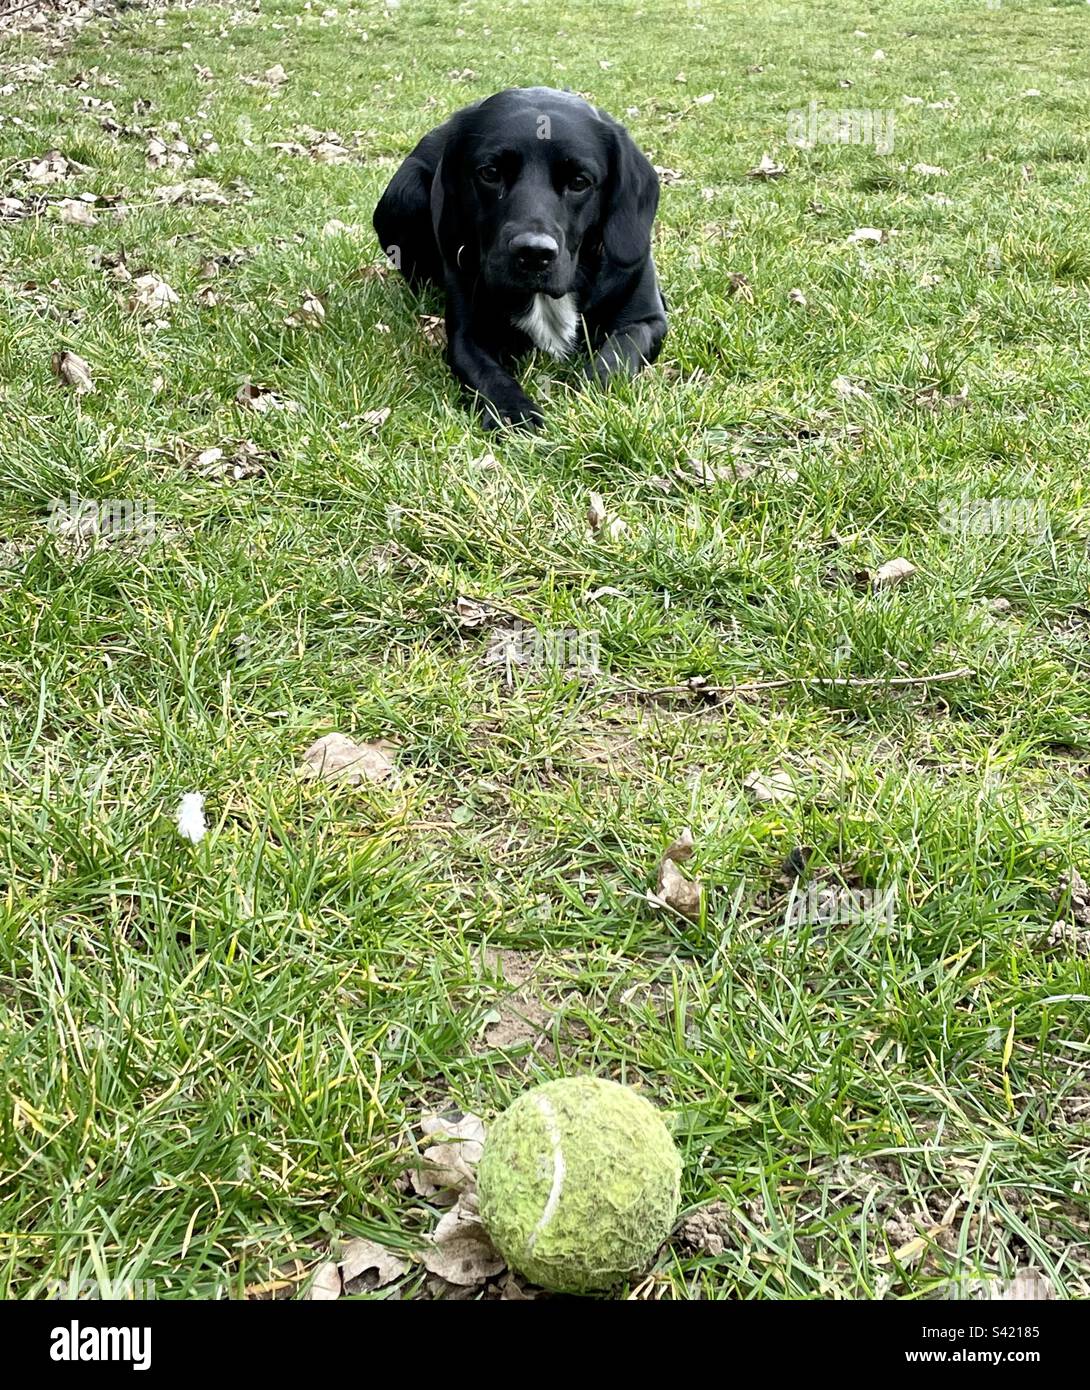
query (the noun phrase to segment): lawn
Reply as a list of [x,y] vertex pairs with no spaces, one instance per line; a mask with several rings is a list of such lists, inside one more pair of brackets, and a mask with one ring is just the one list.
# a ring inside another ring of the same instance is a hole
[[[558,8],[519,0],[266,1],[259,6],[109,7],[86,25],[0,34],[0,1294],[32,1298],[95,1285],[161,1297],[305,1297],[359,1237],[404,1256],[346,1281],[368,1298],[516,1297],[512,1279],[452,1286],[421,1262],[445,1196],[408,1181],[428,1115],[494,1116],[534,1082],[586,1073],[630,1082],[667,1112],[684,1159],[682,1228],[627,1296],[655,1299],[948,1298],[1033,1277],[1061,1298],[1090,1296],[1090,780],[1090,134],[1090,12],[1084,4],[924,0],[901,4],[567,0]],[[370,211],[403,154],[449,111],[501,87],[570,85],[621,118],[664,175],[655,253],[672,320],[660,363],[632,383],[582,391],[577,368],[533,359],[524,370],[548,420],[541,434],[486,434],[462,406],[436,343],[439,300],[417,297],[380,263]],[[334,731],[371,746],[364,778],[301,777],[311,744]],[[658,893],[663,851],[689,828],[694,847],[675,870],[703,892]],[[201,793],[209,832],[191,844],[175,823],[182,795]]]

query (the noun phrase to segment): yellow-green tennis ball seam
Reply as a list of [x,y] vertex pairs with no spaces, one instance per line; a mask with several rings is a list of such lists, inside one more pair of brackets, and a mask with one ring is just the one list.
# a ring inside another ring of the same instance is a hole
[[560,1292],[580,1293],[606,1289],[645,1272],[673,1228],[680,1206],[681,1157],[660,1114],[651,1103],[627,1086],[595,1078],[574,1078],[545,1083],[519,1097],[491,1126],[477,1170],[479,1207],[485,1227],[508,1264],[533,1282]]

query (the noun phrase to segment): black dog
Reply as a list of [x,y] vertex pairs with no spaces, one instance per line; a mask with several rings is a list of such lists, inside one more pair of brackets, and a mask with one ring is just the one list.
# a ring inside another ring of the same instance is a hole
[[423,138],[392,179],[375,210],[374,227],[389,258],[414,283],[440,284],[446,291],[447,359],[456,377],[478,397],[486,424],[540,425],[542,416],[503,364],[535,346],[559,358],[586,344],[593,355],[590,371],[602,381],[617,371],[632,373],[656,358],[666,331],[665,309],[650,251],[650,233],[660,194],[656,172],[620,124],[576,95],[545,88],[509,89],[464,109]]

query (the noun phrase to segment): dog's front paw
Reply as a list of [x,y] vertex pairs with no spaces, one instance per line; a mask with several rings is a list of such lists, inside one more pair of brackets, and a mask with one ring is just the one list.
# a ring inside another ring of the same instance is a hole
[[625,341],[608,340],[587,365],[586,372],[590,380],[604,386],[614,377],[630,377],[636,374],[644,364],[636,351]]
[[488,400],[482,404],[482,417],[485,428],[491,430],[498,430],[507,428],[538,429],[544,425],[544,418],[538,406],[522,392],[507,394],[501,399]]

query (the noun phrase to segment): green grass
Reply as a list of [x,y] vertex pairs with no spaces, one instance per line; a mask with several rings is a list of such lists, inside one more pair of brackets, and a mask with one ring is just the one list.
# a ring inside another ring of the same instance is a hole
[[[671,1113],[685,1159],[685,1209],[722,1199],[738,1214],[722,1254],[668,1247],[640,1298],[928,1298],[1034,1265],[1063,1297],[1090,1295],[1090,977],[1077,939],[1046,950],[1060,874],[1090,864],[1090,442],[1087,8],[1077,3],[748,4],[566,0],[559,33],[555,7],[493,0],[323,6],[268,0],[260,9],[125,10],[52,46],[31,33],[0,47],[0,195],[47,201],[0,230],[0,921],[0,1293],[40,1298],[61,1279],[152,1280],[159,1298],[301,1291],[332,1240],[361,1234],[414,1250],[436,1213],[400,1185],[421,1115],[453,1105],[489,1118],[534,1080],[586,1072],[631,1081]],[[487,437],[468,414],[417,317],[442,306],[376,274],[369,212],[402,154],[450,109],[508,84],[569,84],[620,116],[656,162],[683,175],[664,190],[655,251],[673,319],[661,362],[631,385],[579,392],[575,370],[527,364],[534,393],[550,393],[543,435]],[[456,598],[487,599],[546,634],[573,629],[599,646],[599,675],[484,664],[495,624],[460,626]],[[805,845],[811,883],[897,893],[893,920],[788,926],[781,863]],[[329,730],[395,743],[400,786],[328,787],[296,776],[306,746]],[[155,509],[152,543],[76,545],[50,528],[50,502],[70,497],[142,499]],[[787,144],[787,114],[809,104],[895,112],[896,148]],[[688,824],[706,905],[695,923],[648,904],[662,850]],[[109,268],[122,251],[129,273],[155,272],[180,296],[160,325],[126,307],[133,288]],[[217,479],[192,466],[198,453],[249,437],[261,450],[256,477]],[[493,1024],[532,996],[548,1039],[496,1049]],[[808,682],[735,696],[639,695],[695,677],[719,686],[803,676]],[[220,184],[227,206],[161,206],[155,188],[200,176]],[[85,191],[127,203],[89,228],[61,224],[54,205]],[[23,185],[25,162],[52,148],[88,167],[56,185]],[[212,831],[194,848],[172,825],[181,794],[203,791]],[[269,148],[330,130],[352,150],[343,165]],[[782,768],[794,776],[794,800],[751,806],[744,780]],[[97,391],[78,397],[49,370],[61,348],[88,360]],[[257,416],[232,403],[247,378],[300,407]],[[901,586],[870,591],[854,577],[900,555],[918,568]],[[146,165],[150,130],[195,151],[181,171]],[[324,297],[321,327],[285,327],[307,288]],[[930,409],[917,397],[966,386],[968,405]],[[962,667],[972,675],[933,686],[883,683]],[[745,177],[766,151],[789,169],[772,183]],[[585,517],[594,491],[610,515],[592,540]],[[420,1266],[382,1297],[427,1292]],[[242,82],[277,63],[288,73],[277,88]],[[846,244],[863,225],[892,233],[882,245]],[[685,462],[695,456],[717,469],[708,487]],[[838,397],[839,375],[867,394]]]

